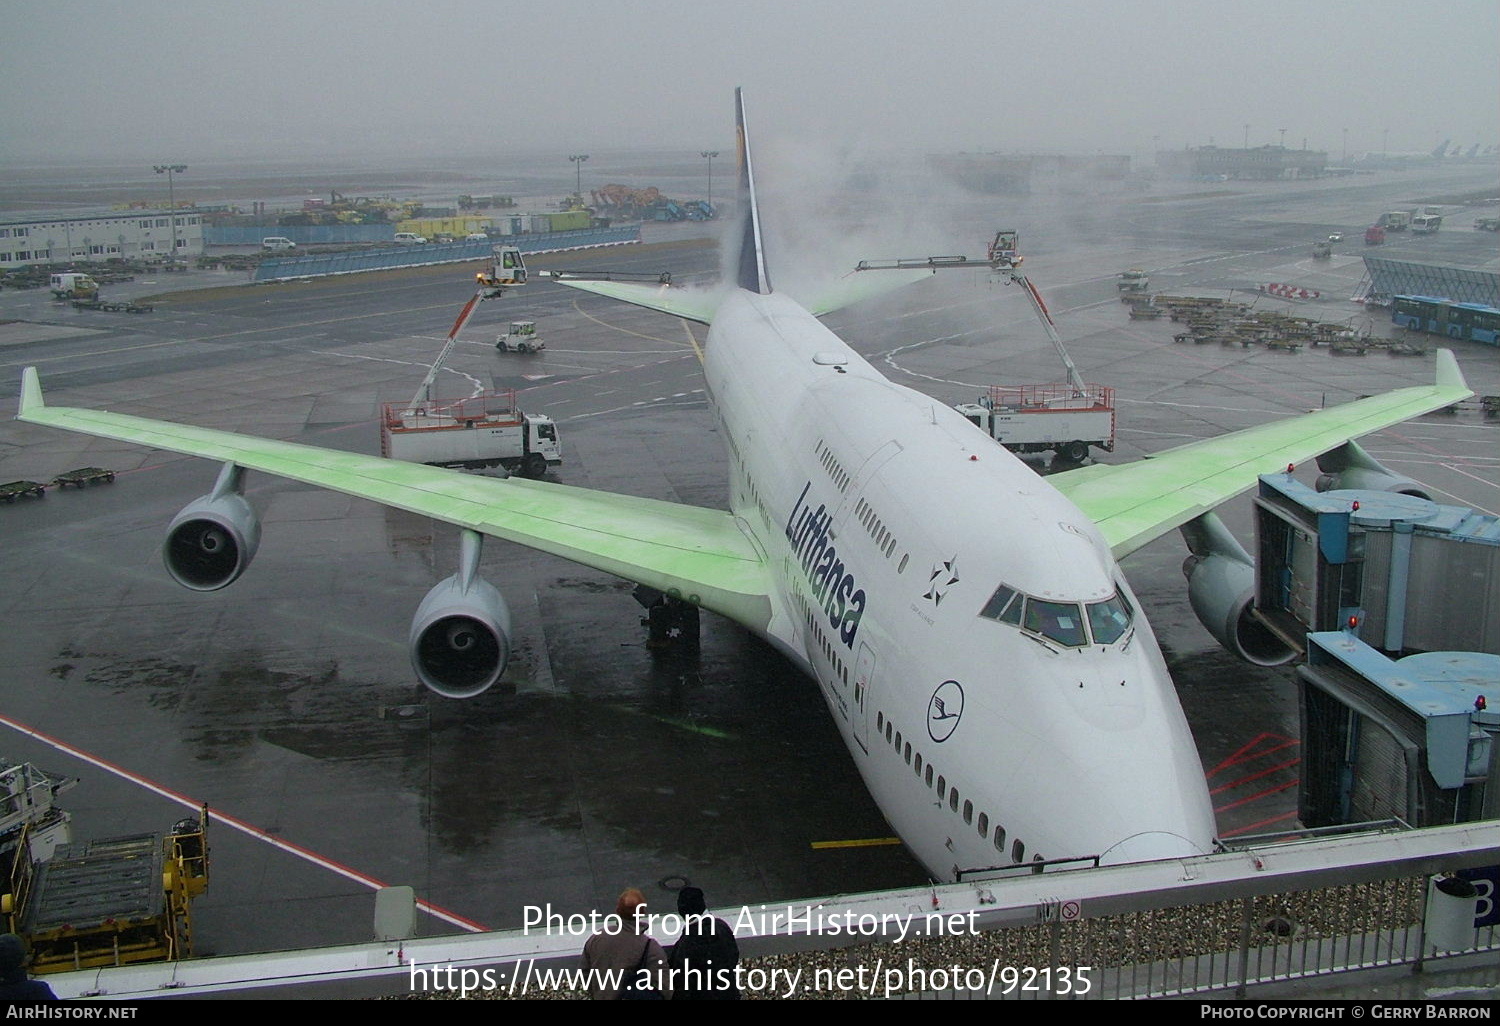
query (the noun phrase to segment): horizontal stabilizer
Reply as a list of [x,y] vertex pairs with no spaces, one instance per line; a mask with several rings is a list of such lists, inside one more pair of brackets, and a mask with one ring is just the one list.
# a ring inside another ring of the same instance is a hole
[[582,291],[593,293],[637,306],[704,324],[710,322],[723,294],[721,289],[706,287],[702,288],[565,278],[554,278],[558,284]]

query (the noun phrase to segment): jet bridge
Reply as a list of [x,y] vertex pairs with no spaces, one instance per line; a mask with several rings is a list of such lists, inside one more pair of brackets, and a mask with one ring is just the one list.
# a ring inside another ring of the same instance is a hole
[[1500,818],[1500,702],[1491,708],[1491,699],[1500,699],[1500,655],[1434,651],[1393,660],[1356,638],[1351,630],[1310,634],[1307,663],[1300,668],[1303,768],[1299,797],[1299,819],[1313,827],[1395,818],[1419,827]]
[[1455,651],[1500,654],[1500,519],[1465,507],[1441,505],[1413,495],[1367,488],[1316,491],[1286,474],[1262,475],[1256,500],[1257,574],[1255,602],[1258,617],[1287,642],[1300,649],[1307,633],[1342,630],[1352,616],[1358,620],[1358,636],[1376,649],[1394,655],[1416,652]]
[[1303,750],[1298,817],[1309,828],[1396,818],[1417,827],[1500,818],[1500,537],[1500,518],[1410,495],[1366,488],[1318,492],[1287,474],[1262,475],[1255,504],[1257,547],[1256,616],[1307,653],[1298,670]]

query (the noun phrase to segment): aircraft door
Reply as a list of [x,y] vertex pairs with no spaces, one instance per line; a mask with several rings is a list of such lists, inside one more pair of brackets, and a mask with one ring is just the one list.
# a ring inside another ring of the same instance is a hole
[[873,689],[875,668],[875,655],[866,643],[861,642],[855,671],[854,688],[855,715],[853,725],[854,736],[863,750],[868,753],[868,732],[874,704],[873,699]]
[[832,522],[834,531],[841,532],[854,507],[855,503],[849,500],[862,494],[869,481],[885,463],[904,450],[896,440],[886,442],[863,462],[852,478],[851,485],[846,491],[844,500],[836,511]]

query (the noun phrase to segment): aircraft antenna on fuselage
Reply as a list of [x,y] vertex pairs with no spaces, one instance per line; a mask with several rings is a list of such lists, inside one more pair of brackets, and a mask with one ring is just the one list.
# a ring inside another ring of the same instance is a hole
[[736,281],[740,288],[760,294],[769,294],[772,290],[766,264],[758,212],[742,89],[737,87],[735,92],[739,167],[739,200],[742,218],[740,247]]

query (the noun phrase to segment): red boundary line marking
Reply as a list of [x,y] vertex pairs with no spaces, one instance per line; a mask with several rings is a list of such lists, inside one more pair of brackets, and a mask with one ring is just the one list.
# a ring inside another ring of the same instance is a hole
[[1212,789],[1209,794],[1213,795],[1243,785],[1266,776],[1280,770],[1300,764],[1300,758],[1296,758],[1281,763],[1258,772]]
[[1294,780],[1285,784],[1266,789],[1223,806],[1215,807],[1214,813],[1221,813],[1259,799],[1288,789],[1297,786],[1298,781]]
[[[163,797],[196,811],[205,805],[157,783],[0,714],[0,723]],[[212,818],[257,839],[362,885],[378,890],[388,886],[383,882],[313,852],[309,849],[273,836],[263,830],[220,810],[209,807]],[[487,932],[487,927],[423,900],[416,901],[418,909],[471,932]]]
[[[1270,754],[1283,748],[1300,744],[1299,740],[1268,732],[1263,732],[1252,739],[1204,775],[1210,777],[1238,763]],[[1261,751],[1249,753],[1255,746],[1268,738],[1278,739],[1281,743]]]

